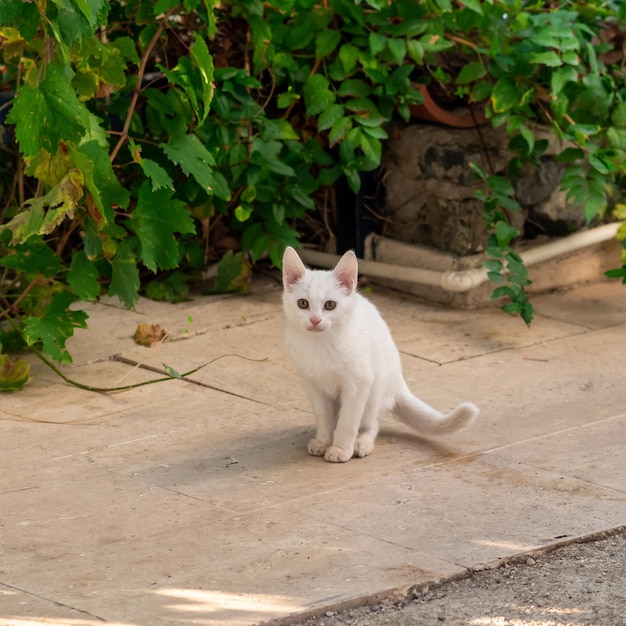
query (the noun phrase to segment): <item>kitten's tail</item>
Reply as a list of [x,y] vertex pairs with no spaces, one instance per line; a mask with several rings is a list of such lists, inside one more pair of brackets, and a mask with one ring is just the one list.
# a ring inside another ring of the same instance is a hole
[[455,432],[471,425],[477,417],[479,410],[475,405],[469,402],[461,403],[449,414],[442,414],[417,398],[406,386],[393,408],[394,415],[401,421],[418,432],[427,435],[441,435]]

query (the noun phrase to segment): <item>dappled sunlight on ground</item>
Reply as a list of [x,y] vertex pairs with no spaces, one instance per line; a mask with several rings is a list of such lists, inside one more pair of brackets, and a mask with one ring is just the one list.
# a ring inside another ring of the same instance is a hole
[[[249,619],[260,619],[265,614],[269,616],[281,612],[292,612],[302,608],[297,598],[266,594],[230,593],[226,592],[197,589],[185,589],[165,588],[153,592],[170,600],[165,606],[171,611],[187,612],[196,614],[203,613],[210,617],[212,613],[221,612],[229,615],[229,624],[247,624]],[[241,612],[241,623],[234,615]]]

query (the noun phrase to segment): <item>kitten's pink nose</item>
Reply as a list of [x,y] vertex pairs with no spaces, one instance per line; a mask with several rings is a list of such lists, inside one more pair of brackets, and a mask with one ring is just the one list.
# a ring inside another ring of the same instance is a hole
[[316,316],[312,316],[309,318],[311,323],[315,326],[316,326],[321,322],[321,318],[319,316],[315,315]]

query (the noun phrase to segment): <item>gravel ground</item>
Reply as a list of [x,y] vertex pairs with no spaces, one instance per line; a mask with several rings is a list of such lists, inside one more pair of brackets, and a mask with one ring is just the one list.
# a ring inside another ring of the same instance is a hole
[[292,623],[301,626],[432,626],[551,626],[556,625],[581,626],[626,626],[626,529],[620,534],[582,543],[574,543],[540,556],[525,557],[514,563],[509,562],[495,569],[473,573],[469,578],[448,582],[432,587],[421,586],[413,590],[410,597],[393,604],[381,604],[339,612],[327,611],[325,615]]

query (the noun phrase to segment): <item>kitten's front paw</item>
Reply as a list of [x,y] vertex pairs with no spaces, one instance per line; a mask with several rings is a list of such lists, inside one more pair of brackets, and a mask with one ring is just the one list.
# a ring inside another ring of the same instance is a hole
[[313,456],[324,456],[324,455],[328,448],[329,445],[314,438],[309,441],[307,448],[309,454]]
[[367,434],[362,434],[357,438],[355,446],[355,455],[360,458],[367,456],[371,453],[374,447],[374,440],[371,435]]
[[343,463],[347,462],[351,459],[353,455],[353,451],[335,446],[330,446],[326,451],[324,456],[326,461],[336,463]]

